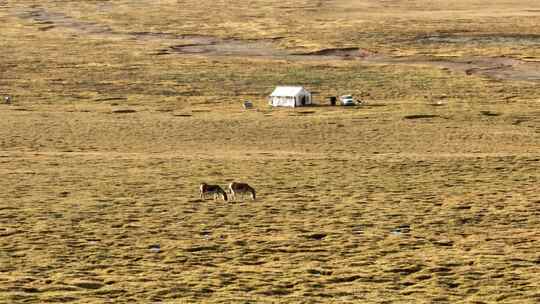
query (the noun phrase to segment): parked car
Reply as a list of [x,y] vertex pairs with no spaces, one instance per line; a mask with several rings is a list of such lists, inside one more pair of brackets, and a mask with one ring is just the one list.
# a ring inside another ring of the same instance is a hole
[[351,106],[356,105],[356,103],[351,95],[344,95],[340,97],[341,105],[344,106]]

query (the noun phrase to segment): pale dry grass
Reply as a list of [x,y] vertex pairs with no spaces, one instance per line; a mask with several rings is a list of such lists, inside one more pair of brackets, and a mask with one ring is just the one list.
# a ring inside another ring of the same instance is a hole
[[[470,118],[408,120],[383,110],[352,109],[346,112],[315,109],[315,113],[290,116],[279,110],[270,118],[258,113],[232,113],[225,119],[219,111],[196,113],[191,117],[176,117],[170,112],[139,112],[127,115],[92,112],[41,111],[19,112],[4,108],[1,113],[3,146],[1,166],[2,208],[2,297],[8,302],[99,302],[113,299],[117,303],[133,301],[198,302],[360,302],[468,302],[472,301],[533,303],[537,300],[538,224],[539,133],[527,129],[539,127],[535,118],[514,129],[507,115]],[[201,180],[224,185],[233,180],[247,181],[258,189],[258,201],[215,202],[198,200],[197,186]],[[30,127],[39,120],[40,130]]]
[[[431,65],[379,64],[353,60],[298,60],[174,54],[162,56],[155,53],[176,43],[175,39],[159,32],[256,39],[283,36],[277,47],[306,50],[353,46],[397,54],[494,56],[537,57],[539,48],[527,43],[537,34],[537,5],[508,1],[385,1],[245,1],[232,8],[229,1],[0,1],[0,28],[4,45],[0,59],[0,94],[14,95],[14,105],[0,105],[0,303],[72,302],[77,303],[196,303],[538,303],[539,263],[540,96],[535,83],[499,80],[456,72]],[[265,97],[276,84],[300,83],[317,92],[316,101],[322,102],[326,96],[351,93],[368,101],[363,107],[350,108],[319,106],[296,110],[267,108]],[[248,182],[257,189],[258,201],[200,201],[197,190],[200,181],[224,185],[234,180]],[[415,40],[417,36],[445,31],[451,38],[464,31],[474,39],[428,46]],[[517,44],[496,37],[511,37],[517,32],[531,36]],[[255,109],[247,112],[240,107],[244,99],[254,100]]]

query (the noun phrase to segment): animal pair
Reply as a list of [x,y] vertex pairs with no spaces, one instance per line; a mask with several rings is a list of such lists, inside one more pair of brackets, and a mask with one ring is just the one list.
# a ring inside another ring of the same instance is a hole
[[[256,192],[251,186],[246,183],[241,183],[233,182],[228,185],[229,192],[232,198],[235,199],[240,195],[250,194],[252,200],[255,200],[256,196]],[[218,185],[210,185],[205,183],[201,183],[199,188],[200,192],[200,198],[203,199],[209,194],[213,195],[214,201],[220,195],[224,201],[227,201],[228,199],[226,192]]]

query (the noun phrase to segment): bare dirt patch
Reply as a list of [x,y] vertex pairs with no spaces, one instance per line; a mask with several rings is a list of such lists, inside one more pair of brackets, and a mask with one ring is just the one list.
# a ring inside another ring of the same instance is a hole
[[440,68],[463,73],[470,75],[480,75],[501,80],[529,81],[540,82],[540,62],[522,60],[508,57],[473,57],[469,58],[455,57],[436,57],[438,58],[424,56],[394,57],[380,56],[365,57],[365,61],[369,62],[385,64],[420,65],[435,66]]
[[16,13],[17,16],[23,19],[31,20],[37,24],[41,30],[50,30],[58,27],[71,29],[82,33],[94,35],[99,34],[113,34],[114,32],[107,26],[89,22],[84,22],[71,17],[63,13],[50,11],[44,8],[34,8],[27,11],[20,11]]
[[230,56],[253,57],[264,57],[268,58],[272,57],[276,58],[289,56],[288,51],[276,49],[274,43],[274,39],[256,40],[219,39],[215,37],[184,36],[182,38],[187,44],[173,46],[169,48],[169,53],[192,54],[204,54],[210,56]]
[[540,46],[540,35],[532,34],[467,34],[440,34],[436,35],[426,35],[418,37],[415,41],[428,44],[436,44],[447,43],[458,44],[462,43],[473,44],[505,44],[509,43],[514,44],[520,44],[534,46]]

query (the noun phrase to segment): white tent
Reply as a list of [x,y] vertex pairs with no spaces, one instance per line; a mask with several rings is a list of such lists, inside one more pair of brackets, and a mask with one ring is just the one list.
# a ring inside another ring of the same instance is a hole
[[300,86],[277,86],[269,97],[269,104],[273,106],[293,107],[302,106],[308,105],[312,103],[311,93],[306,90]]

